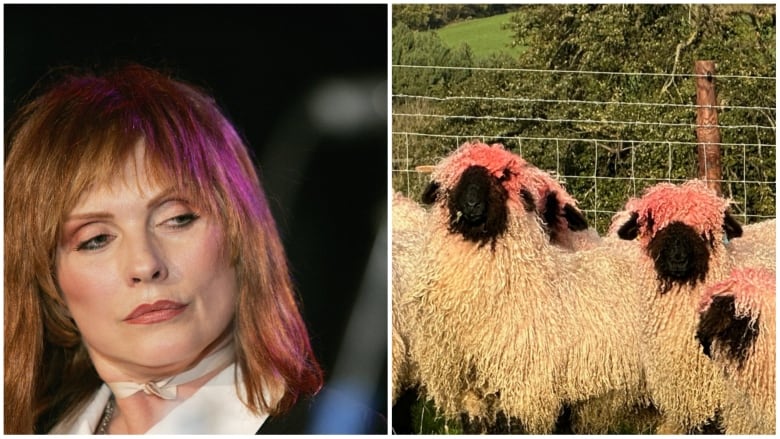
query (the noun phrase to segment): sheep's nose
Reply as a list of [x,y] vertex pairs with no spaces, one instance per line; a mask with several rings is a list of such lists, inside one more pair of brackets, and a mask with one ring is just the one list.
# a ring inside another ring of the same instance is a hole
[[466,190],[461,200],[461,209],[466,219],[471,222],[477,222],[482,220],[485,214],[485,205],[482,200],[481,191],[479,185],[471,184]]
[[680,274],[686,272],[689,268],[691,263],[692,249],[681,242],[677,242],[669,248],[664,256],[667,258],[669,268],[674,272]]
[[669,258],[671,262],[679,264],[685,263],[689,258],[689,251],[681,246],[677,246],[672,248],[669,255]]
[[474,206],[478,204],[480,200],[480,187],[475,184],[470,184],[467,188],[465,192],[464,201],[467,206]]

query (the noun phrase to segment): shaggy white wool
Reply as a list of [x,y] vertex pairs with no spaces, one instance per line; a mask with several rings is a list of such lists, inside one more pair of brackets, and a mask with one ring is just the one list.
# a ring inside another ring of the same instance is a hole
[[417,273],[420,261],[424,253],[427,230],[430,225],[428,212],[420,205],[397,192],[392,198],[392,262],[391,266],[392,344],[391,348],[392,376],[392,399],[394,403],[403,390],[416,384],[415,368],[407,352],[408,324],[408,306],[405,299],[408,294],[416,289],[415,283],[420,279]]
[[628,424],[642,429],[648,421],[639,415],[650,404],[644,376],[643,356],[646,346],[641,322],[644,314],[642,298],[627,281],[626,276],[633,270],[640,253],[635,244],[615,238],[606,238],[601,245],[590,250],[567,254],[559,258],[559,279],[556,284],[564,298],[562,312],[571,323],[563,337],[567,340],[565,374],[559,379],[568,403],[572,404],[573,429],[577,433],[606,434]]
[[[527,212],[518,204],[509,202],[510,215],[507,233],[494,245],[477,245],[447,231],[448,213],[445,206],[435,205],[434,226],[426,248],[426,257],[420,261],[423,281],[412,298],[414,311],[410,320],[409,352],[418,367],[419,376],[427,394],[448,419],[457,419],[462,413],[494,422],[496,409],[503,410],[507,416],[520,418],[529,433],[551,433],[563,401],[562,388],[557,382],[563,364],[564,340],[560,336],[566,323],[561,313],[561,296],[553,286],[552,276],[554,265],[548,240],[536,215]],[[499,391],[498,406],[492,407],[488,403]],[[474,395],[485,404],[473,404]]]
[[741,237],[734,238],[728,242],[726,246],[735,266],[743,267],[764,268],[776,270],[776,219],[772,219],[748,225],[742,227],[743,233]]

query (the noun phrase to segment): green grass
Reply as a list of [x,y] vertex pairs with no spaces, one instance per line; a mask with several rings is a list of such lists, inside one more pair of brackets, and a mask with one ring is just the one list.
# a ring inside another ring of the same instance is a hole
[[453,23],[435,31],[446,45],[454,49],[465,43],[469,45],[476,57],[482,58],[498,52],[505,52],[511,55],[520,55],[524,48],[519,46],[510,47],[512,40],[512,31],[501,28],[504,24],[509,23],[513,12],[489,17],[469,20]]

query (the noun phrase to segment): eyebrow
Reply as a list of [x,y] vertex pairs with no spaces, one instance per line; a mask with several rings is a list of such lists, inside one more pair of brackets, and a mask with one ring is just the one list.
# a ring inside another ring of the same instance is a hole
[[160,201],[171,196],[173,194],[177,192],[177,191],[173,186],[169,186],[169,187],[161,191],[150,200],[146,204],[147,209],[149,209],[161,203]]
[[115,217],[114,215],[107,212],[85,212],[87,213],[72,214],[65,218],[65,223],[75,220],[86,219],[107,219]]
[[[98,211],[93,212],[88,212],[72,214],[68,215],[63,222],[66,223],[76,220],[91,219],[110,219],[114,217],[114,214],[108,212]],[[171,186],[161,191],[146,203],[146,208],[150,209],[156,205],[162,200],[177,192],[175,188]]]

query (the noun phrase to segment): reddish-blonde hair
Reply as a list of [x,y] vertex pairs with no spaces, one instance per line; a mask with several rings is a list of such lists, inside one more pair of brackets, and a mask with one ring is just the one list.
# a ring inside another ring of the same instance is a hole
[[[227,237],[225,252],[236,268],[239,290],[233,327],[237,363],[243,375],[247,406],[255,412],[283,413],[302,395],[316,394],[322,384],[322,372],[314,356],[289,274],[285,252],[246,145],[212,98],[196,87],[143,66],[130,65],[102,74],[68,75],[19,111],[6,134],[5,195],[5,412],[5,434],[45,433],[57,422],[78,412],[101,383],[85,351],[76,325],[68,315],[53,274],[55,248],[65,216],[85,191],[107,183],[121,168],[139,140],[144,140],[147,172],[155,183],[175,186],[191,196],[194,203],[219,218]],[[264,399],[262,392],[266,385],[284,389],[284,396],[275,404]]]

